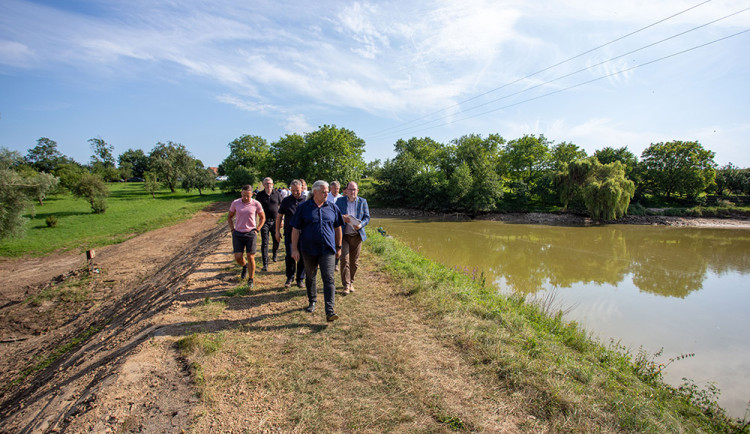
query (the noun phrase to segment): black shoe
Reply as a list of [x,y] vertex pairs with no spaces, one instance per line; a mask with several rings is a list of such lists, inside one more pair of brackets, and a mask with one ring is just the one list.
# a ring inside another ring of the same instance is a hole
[[284,288],[289,288],[291,287],[293,282],[293,278],[288,278],[285,283],[284,286]]
[[309,305],[304,309],[308,312],[311,313],[315,311],[316,303],[317,302],[310,302]]
[[242,267],[241,276],[241,280],[244,280],[246,278],[247,274],[247,265],[245,265]]
[[278,258],[277,259],[277,254],[274,254],[272,260],[273,262],[277,262]]
[[300,280],[299,282],[298,280],[296,286],[299,288],[303,288],[303,282]]
[[326,315],[326,318],[327,322],[332,322],[340,318],[339,317],[339,316],[334,313],[329,314],[331,315]]
[[261,271],[265,272],[269,271],[268,270],[267,266],[264,265],[261,270]]
[[254,283],[253,278],[249,278],[248,281],[248,285],[247,283],[248,289],[252,289],[254,287]]

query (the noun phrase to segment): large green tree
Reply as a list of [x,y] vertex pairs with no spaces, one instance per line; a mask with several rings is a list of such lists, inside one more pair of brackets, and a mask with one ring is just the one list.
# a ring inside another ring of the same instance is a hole
[[115,163],[115,159],[113,154],[114,150],[114,146],[99,138],[91,138],[89,142],[93,152],[90,165],[92,172],[96,173],[106,181],[117,181],[121,179],[120,172],[116,167]]
[[440,209],[448,206],[450,198],[445,197],[444,191],[447,185],[450,174],[448,170],[448,152],[446,146],[428,137],[422,138],[414,137],[408,140],[399,139],[394,146],[397,155],[392,159],[387,159],[380,171],[380,176],[376,186],[376,195],[381,202],[390,206],[401,206],[414,208]]
[[[454,197],[446,197],[445,200],[453,202],[455,207],[460,210],[474,212],[492,211],[496,208],[503,195],[503,186],[500,178],[496,170],[499,162],[499,152],[505,141],[499,134],[491,134],[485,139],[478,135],[473,134],[463,136],[453,141],[449,149],[450,159],[450,167],[456,168],[456,172],[450,171],[449,178],[451,190],[459,193]],[[459,189],[465,189],[466,193],[462,195]]]
[[305,178],[303,167],[300,162],[303,157],[306,144],[303,135],[296,134],[287,134],[271,144],[270,149],[270,161],[269,174],[278,179],[288,183],[294,179]]
[[552,146],[550,155],[551,159],[551,168],[556,171],[562,170],[564,165],[582,159],[587,158],[587,154],[585,150],[572,143],[562,142],[553,146]]
[[259,136],[249,135],[244,135],[227,144],[230,150],[229,155],[224,159],[220,166],[222,172],[228,175],[234,171],[237,167],[243,167],[249,170],[254,174],[254,178],[262,179],[266,174],[269,164],[270,152],[270,148],[266,140]]
[[718,169],[716,174],[714,191],[720,195],[750,194],[750,169],[746,168],[742,169],[730,163]]
[[525,135],[518,139],[510,140],[504,148],[501,155],[498,173],[509,181],[508,186],[517,200],[528,201],[549,168],[551,163],[550,142],[541,134],[538,138],[534,135]]
[[144,172],[148,170],[148,165],[149,161],[148,157],[143,150],[130,148],[118,156],[118,166],[122,168],[129,165],[132,171],[132,176],[142,178],[144,177]]
[[108,143],[101,138],[93,138],[88,140],[92,149],[93,153],[91,157],[91,165],[100,165],[104,167],[115,167],[115,161],[113,153],[114,151],[114,146]]
[[37,140],[37,145],[29,150],[26,156],[26,160],[36,171],[51,173],[61,164],[66,162],[66,158],[57,148],[57,144],[55,141],[45,137],[43,137]]
[[179,183],[179,179],[191,169],[194,159],[187,150],[184,145],[169,141],[166,143],[158,142],[149,155],[149,166],[150,170],[156,173],[159,179],[171,192],[175,192]]
[[698,141],[672,141],[652,144],[642,153],[641,159],[645,170],[644,174],[645,180],[652,193],[670,197],[674,194],[683,195],[691,199],[695,198],[713,184],[716,173],[715,153],[705,149]]
[[343,128],[338,128],[334,125],[323,125],[317,130],[304,135],[305,147],[299,162],[302,168],[302,176],[309,181],[318,180],[339,180],[343,182],[360,179],[365,167],[363,156],[365,149],[365,141],[357,136],[353,131]]

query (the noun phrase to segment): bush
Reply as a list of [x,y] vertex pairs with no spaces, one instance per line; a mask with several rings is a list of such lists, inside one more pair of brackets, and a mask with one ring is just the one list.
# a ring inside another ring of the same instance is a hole
[[103,197],[95,197],[91,202],[91,206],[94,213],[99,214],[103,213],[106,211],[107,207],[107,203],[105,198]]
[[105,198],[109,195],[109,191],[105,183],[99,176],[89,173],[82,175],[77,184],[75,184],[72,190],[75,197],[80,198],[86,198],[90,203],[94,213],[102,213],[106,211],[106,202]]
[[53,215],[49,215],[45,220],[47,227],[53,228],[57,226],[58,221],[57,217]]

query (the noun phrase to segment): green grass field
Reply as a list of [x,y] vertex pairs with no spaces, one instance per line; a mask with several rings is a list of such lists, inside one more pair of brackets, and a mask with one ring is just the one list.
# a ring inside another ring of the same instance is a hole
[[[26,230],[22,237],[0,240],[0,256],[9,257],[28,255],[41,255],[60,250],[80,250],[122,242],[136,235],[187,219],[197,211],[215,202],[226,202],[236,198],[224,194],[219,190],[204,192],[203,196],[199,196],[197,190],[187,194],[181,189],[172,194],[167,190],[158,191],[155,198],[145,191],[142,183],[109,183],[110,195],[107,199],[108,208],[104,214],[94,214],[89,203],[83,199],[75,199],[71,194],[53,195],[46,199],[43,206],[36,204],[33,218],[30,207],[25,217],[29,219],[25,226]],[[58,219],[57,226],[53,228],[47,227],[46,220],[52,214]]]

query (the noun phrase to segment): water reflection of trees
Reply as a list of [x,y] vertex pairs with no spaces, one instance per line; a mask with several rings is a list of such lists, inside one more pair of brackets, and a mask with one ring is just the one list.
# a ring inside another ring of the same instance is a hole
[[484,272],[488,282],[503,280],[511,290],[532,294],[546,286],[567,287],[575,284],[588,283],[617,285],[630,274],[634,284],[642,291],[665,296],[682,297],[702,288],[707,272],[750,271],[750,234],[743,231],[628,226],[580,227],[554,227],[504,224],[495,222],[430,222],[409,224],[402,236],[419,246],[431,258],[450,266],[476,268]]

